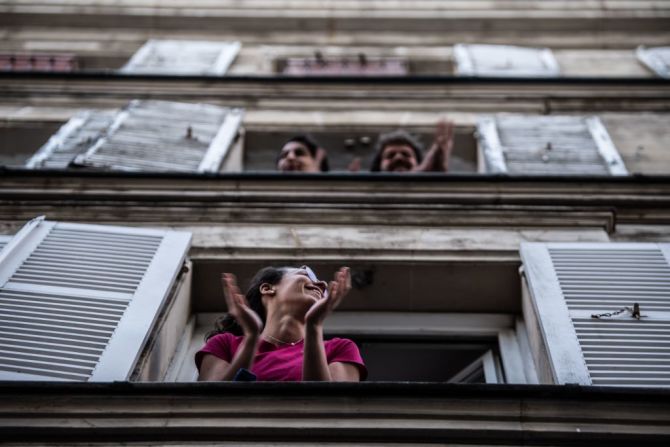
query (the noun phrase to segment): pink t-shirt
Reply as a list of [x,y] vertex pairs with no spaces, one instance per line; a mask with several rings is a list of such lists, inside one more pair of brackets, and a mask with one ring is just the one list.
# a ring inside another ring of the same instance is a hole
[[[257,377],[258,381],[302,381],[303,353],[303,345],[302,341],[293,346],[288,345],[279,347],[262,339],[259,345],[257,353],[250,369]],[[349,339],[333,338],[324,342],[327,360],[328,364],[336,362],[350,363],[357,366],[362,380],[367,376],[367,371],[357,346]],[[236,336],[230,333],[221,333],[210,338],[201,350],[196,353],[195,358],[196,365],[199,370],[204,354],[211,354],[230,363],[243,339],[243,336]]]

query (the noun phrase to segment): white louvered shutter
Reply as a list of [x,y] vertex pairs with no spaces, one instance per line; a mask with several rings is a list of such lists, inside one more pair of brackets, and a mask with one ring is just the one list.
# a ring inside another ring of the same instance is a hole
[[477,128],[479,143],[479,172],[496,173],[507,173],[517,175],[627,175],[628,173],[622,160],[607,131],[598,117],[592,116],[548,116],[505,114],[479,117]]
[[113,110],[101,110],[99,111],[81,111],[74,116],[53,135],[26,163],[26,168],[39,169],[63,169],[69,167],[74,158],[87,150],[101,138],[111,124],[117,111]]
[[121,227],[50,222],[38,217],[27,224],[0,252],[0,380],[45,380],[100,381],[127,380],[174,281],[181,269],[190,243],[190,233]]
[[195,75],[223,75],[227,70],[237,55],[241,47],[240,42],[193,41],[166,40],[153,39],[146,42],[121,69],[122,73],[137,74]]
[[641,46],[637,48],[636,54],[639,60],[650,69],[659,76],[667,79],[670,78],[670,47],[662,47],[648,48]]
[[75,159],[74,164],[82,166],[129,171],[218,172],[231,146],[237,138],[244,112],[240,109],[229,109],[206,104],[193,104],[164,101],[145,101],[135,100],[116,115],[105,136],[97,140],[86,152]]
[[456,44],[454,48],[454,54],[456,74],[462,76],[523,77],[554,77],[560,75],[560,68],[551,50],[547,48],[535,48],[501,45],[469,44]]
[[[521,255],[533,307],[540,326],[555,381],[560,384],[571,383],[601,385],[670,387],[670,245],[646,243],[548,243],[526,243],[521,246]],[[634,303],[639,304],[642,316],[638,321],[627,308],[634,309]],[[591,315],[614,314],[595,318]]]

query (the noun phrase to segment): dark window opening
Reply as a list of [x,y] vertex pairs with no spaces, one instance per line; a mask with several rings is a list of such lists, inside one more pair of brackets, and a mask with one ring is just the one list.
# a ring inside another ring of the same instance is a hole
[[368,371],[368,381],[423,382],[480,383],[501,383],[503,379],[495,340],[466,340],[462,341],[430,340],[412,340],[408,341],[351,337],[356,342],[366,363]]
[[384,76],[442,75],[453,75],[455,68],[453,60],[446,57],[422,57],[402,58],[394,56],[385,57],[372,55],[361,58],[361,54],[347,54],[347,55],[311,57],[300,56],[279,58],[274,61],[274,72],[279,74],[297,76],[361,76],[365,75]]
[[0,166],[23,167],[28,159],[34,155],[36,151],[46,143],[49,139],[65,123],[59,122],[12,122],[8,123],[0,124]]
[[[284,142],[296,134],[307,133],[314,137],[320,145],[327,150],[330,167],[331,171],[347,171],[349,164],[357,157],[361,159],[361,172],[367,171],[374,156],[374,148],[378,135],[396,129],[388,127],[382,127],[373,130],[359,129],[342,129],[309,131],[297,128],[293,131],[256,131],[247,129],[245,136],[243,171],[276,171],[276,158]],[[450,172],[472,173],[477,172],[477,143],[474,133],[474,128],[457,128],[455,132],[454,148],[450,162]],[[420,138],[427,151],[433,141],[433,129],[427,127],[415,128],[405,128]]]

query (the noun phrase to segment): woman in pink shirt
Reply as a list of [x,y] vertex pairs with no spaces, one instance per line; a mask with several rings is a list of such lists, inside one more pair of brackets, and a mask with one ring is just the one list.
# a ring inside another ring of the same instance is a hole
[[217,328],[209,337],[205,345],[195,356],[200,381],[222,381],[233,380],[242,373],[261,381],[359,381],[364,379],[367,373],[357,347],[351,340],[335,338],[324,342],[323,335],[323,323],[325,319],[350,290],[350,273],[347,267],[341,268],[330,283],[319,281],[309,267],[297,268],[284,267],[280,268],[267,267],[258,272],[252,281],[245,297],[240,291],[233,274],[222,274],[222,283],[229,314],[217,323]]

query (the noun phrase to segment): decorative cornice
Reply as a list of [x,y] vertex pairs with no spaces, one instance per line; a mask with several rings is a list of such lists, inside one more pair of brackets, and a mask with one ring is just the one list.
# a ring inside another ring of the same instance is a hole
[[667,420],[670,408],[667,390],[646,390],[568,386],[461,385],[415,383],[260,383],[106,384],[29,384],[1,383],[3,399],[0,403],[0,435],[4,441],[60,443],[105,441],[130,443],[149,442],[279,442],[316,444],[320,442],[374,443],[418,442],[512,445],[578,445],[601,446],[624,445],[666,445],[668,434]]

